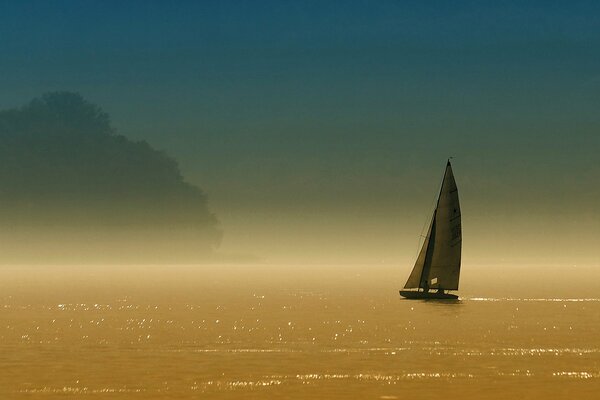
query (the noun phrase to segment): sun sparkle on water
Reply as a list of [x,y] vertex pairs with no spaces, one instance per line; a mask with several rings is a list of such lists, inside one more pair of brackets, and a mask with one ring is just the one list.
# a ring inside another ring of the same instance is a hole
[[174,267],[119,269],[103,268],[103,280],[87,279],[98,272],[98,267],[72,274],[73,269],[46,285],[39,284],[52,276],[48,270],[23,270],[17,273],[0,270],[6,289],[0,300],[0,335],[4,372],[0,377],[0,397],[7,398],[22,396],[49,399],[88,395],[97,398],[192,398],[197,395],[219,398],[311,397],[346,398],[358,395],[376,398],[430,398],[445,390],[460,391],[467,398],[476,398],[491,385],[501,388],[489,398],[503,398],[522,395],[529,388],[551,397],[565,393],[586,396],[600,387],[600,299],[589,296],[531,296],[513,291],[510,296],[474,295],[466,289],[460,301],[447,303],[403,300],[398,297],[393,269],[369,267],[373,276],[361,277],[339,268],[323,267],[319,275],[306,277],[300,270],[280,274],[272,267],[228,270],[218,265],[193,268]]

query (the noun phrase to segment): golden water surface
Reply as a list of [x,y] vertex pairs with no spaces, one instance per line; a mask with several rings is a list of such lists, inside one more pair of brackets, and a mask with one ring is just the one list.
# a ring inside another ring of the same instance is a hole
[[[406,269],[393,266],[210,265],[206,266],[96,266],[44,267],[10,266],[0,267],[0,399],[52,399],[77,398],[103,399],[274,398],[371,398],[375,399],[482,398],[595,398],[600,392],[600,294],[594,297],[594,279],[568,284],[574,270],[564,267],[540,268],[528,278],[520,268],[463,269],[462,300],[455,302],[401,300],[397,292],[406,276]],[[585,276],[598,278],[596,269],[587,269]]]

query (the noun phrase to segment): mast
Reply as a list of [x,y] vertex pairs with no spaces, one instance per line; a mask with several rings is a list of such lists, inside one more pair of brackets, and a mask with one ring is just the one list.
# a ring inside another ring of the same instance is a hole
[[444,179],[438,200],[436,211],[436,227],[435,244],[429,267],[428,281],[430,288],[450,290],[458,290],[461,259],[462,234],[460,205],[459,203],[458,192],[451,165],[449,160],[448,160]]
[[448,160],[437,201],[427,235],[414,267],[404,288],[426,288],[452,290],[458,289],[458,282],[460,269],[461,247],[461,223],[458,193],[451,166],[450,160]]

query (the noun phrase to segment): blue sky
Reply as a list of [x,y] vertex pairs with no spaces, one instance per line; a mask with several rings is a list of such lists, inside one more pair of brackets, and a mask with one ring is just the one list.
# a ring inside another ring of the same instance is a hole
[[15,107],[47,91],[75,90],[108,111],[118,132],[134,139],[144,139],[178,159],[186,178],[206,189],[214,209],[234,226],[249,214],[267,216],[275,210],[287,215],[318,214],[363,215],[370,220],[409,212],[424,216],[422,201],[435,191],[446,157],[455,155],[455,170],[467,203],[482,215],[498,216],[564,213],[568,207],[575,225],[584,215],[597,221],[600,127],[600,3],[592,1],[443,1],[418,2],[388,1],[233,1],[229,2],[97,1],[3,2],[0,7],[0,108]]

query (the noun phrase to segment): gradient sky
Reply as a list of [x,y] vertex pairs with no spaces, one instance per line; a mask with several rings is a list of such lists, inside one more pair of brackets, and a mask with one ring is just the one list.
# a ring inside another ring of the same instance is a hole
[[16,107],[49,90],[75,90],[110,113],[116,131],[133,139],[144,139],[178,159],[187,180],[204,188],[225,229],[224,251],[250,253],[275,260],[293,256],[309,260],[376,260],[412,263],[418,247],[418,235],[429,217],[447,157],[453,156],[456,178],[460,189],[464,220],[465,262],[520,262],[599,263],[600,257],[600,156],[600,3],[593,1],[467,1],[461,2],[343,1],[235,1],[227,2],[101,1],[1,2],[0,8],[0,108]]

